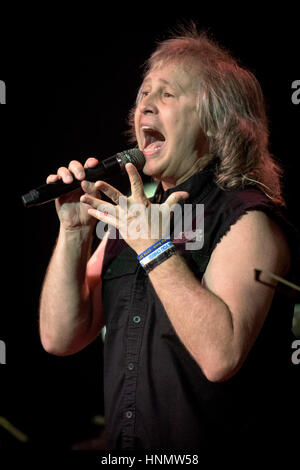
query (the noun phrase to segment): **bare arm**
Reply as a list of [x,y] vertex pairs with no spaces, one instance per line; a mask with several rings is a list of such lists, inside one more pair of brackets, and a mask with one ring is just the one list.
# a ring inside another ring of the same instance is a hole
[[[96,276],[95,265],[92,273],[87,269],[91,245],[91,235],[90,228],[69,230],[61,228],[56,246],[47,271],[41,295],[40,308],[40,335],[43,346],[48,352],[58,355],[68,355],[79,351],[96,338],[104,324],[102,312],[101,297],[101,283],[100,270]],[[98,255],[104,252],[104,241],[97,251]],[[99,270],[99,262],[96,266]],[[93,301],[96,296],[97,302]]]
[[241,366],[253,344],[265,320],[273,298],[274,290],[254,281],[254,268],[266,270],[282,275],[286,274],[289,266],[289,250],[285,239],[277,225],[261,212],[250,212],[242,217],[223,238],[214,250],[204,276],[204,287],[194,276],[180,255],[174,255],[149,273],[150,279],[179,337],[210,381],[223,381],[231,377]]
[[[40,336],[43,347],[49,352],[56,355],[67,355],[75,353],[83,348],[93,340],[99,333],[104,323],[102,314],[101,297],[101,269],[105,246],[105,238],[101,243],[91,259],[91,246],[95,222],[89,215],[87,211],[88,207],[79,201],[81,191],[75,191],[64,196],[56,201],[56,207],[60,222],[60,229],[57,243],[48,267],[41,294],[40,305]],[[47,180],[48,184],[62,178],[65,183],[71,183],[74,177],[82,181],[82,189],[96,195],[94,184],[84,181],[84,167],[78,162],[72,161],[68,169],[63,167],[58,170],[57,175],[50,175]],[[95,166],[98,162],[94,159],[87,159],[86,166]]]

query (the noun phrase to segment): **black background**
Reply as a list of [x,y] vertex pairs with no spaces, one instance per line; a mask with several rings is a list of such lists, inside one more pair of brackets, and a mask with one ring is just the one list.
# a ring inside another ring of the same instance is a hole
[[[80,9],[62,12],[60,7],[46,7],[42,10],[22,11],[19,7],[2,20],[6,25],[1,34],[0,79],[7,83],[7,105],[0,107],[1,197],[2,306],[0,320],[0,339],[6,342],[8,364],[0,366],[0,413],[30,437],[30,447],[56,450],[69,448],[76,442],[97,434],[98,429],[90,423],[92,416],[103,413],[101,362],[102,352],[100,339],[75,356],[61,358],[50,356],[41,347],[38,332],[38,301],[44,275],[57,236],[58,224],[53,203],[39,208],[24,209],[19,198],[22,194],[44,182],[47,175],[74,159],[84,162],[86,157],[96,155],[104,158],[130,147],[124,135],[128,111],[133,104],[140,81],[141,66],[155,47],[155,41],[167,38],[169,32],[179,21],[193,19],[236,56],[257,76],[265,94],[270,122],[270,144],[272,153],[280,159],[285,169],[285,195],[295,223],[299,227],[298,195],[299,181],[298,175],[300,106],[291,103],[292,82],[300,78],[297,24],[298,14],[293,7],[263,12],[255,5],[242,5],[237,9],[222,11],[214,4],[204,12],[201,7],[188,12],[173,5],[163,11],[160,5],[138,4],[132,11],[115,5],[112,9],[84,12]],[[23,446],[1,429],[2,448],[14,449]]]

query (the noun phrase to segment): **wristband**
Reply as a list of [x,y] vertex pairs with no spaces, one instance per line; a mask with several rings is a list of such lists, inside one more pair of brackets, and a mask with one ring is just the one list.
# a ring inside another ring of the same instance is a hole
[[143,266],[148,263],[154,259],[162,253],[171,248],[174,246],[172,242],[170,241],[157,248],[157,249],[153,251],[148,255],[144,257],[144,258],[140,260],[140,264]]
[[158,256],[148,263],[144,265],[143,266],[143,267],[147,274],[151,271],[157,266],[162,263],[167,259],[173,255],[177,253],[177,251],[174,245],[173,246],[162,253],[158,255]]
[[158,248],[166,243],[171,242],[171,239],[167,238],[163,239],[165,238],[159,240],[149,247],[143,252],[137,256],[137,259],[140,261]]

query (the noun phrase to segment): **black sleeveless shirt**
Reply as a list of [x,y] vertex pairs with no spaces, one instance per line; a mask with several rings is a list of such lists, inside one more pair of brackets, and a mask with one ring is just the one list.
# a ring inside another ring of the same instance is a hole
[[[282,421],[288,412],[286,392],[292,340],[291,329],[294,302],[276,291],[269,313],[257,340],[240,370],[228,381],[220,383],[210,382],[177,336],[160,301],[157,296],[147,275],[137,261],[137,255],[123,239],[109,240],[105,252],[102,279],[102,291],[106,330],[104,346],[104,400],[106,427],[110,449],[145,449],[171,451],[190,450],[201,452],[219,445],[235,445],[239,442],[251,446],[271,435],[281,433]],[[163,192],[160,184],[153,198],[153,202],[163,202],[174,191],[184,190],[189,192],[190,198],[184,203],[204,204],[204,244],[200,250],[185,250],[185,244],[176,239],[176,247],[200,281],[215,247],[230,228],[241,216],[251,210],[261,210],[278,223],[292,244],[294,239],[292,227],[281,210],[260,190],[252,187],[244,190],[222,190],[214,182],[213,165],[209,166],[176,187]]]

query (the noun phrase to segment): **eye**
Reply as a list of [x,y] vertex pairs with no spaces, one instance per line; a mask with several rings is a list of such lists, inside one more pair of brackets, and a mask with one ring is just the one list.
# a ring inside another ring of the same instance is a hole
[[164,97],[169,98],[174,97],[174,95],[172,95],[172,94],[168,92],[164,92]]

